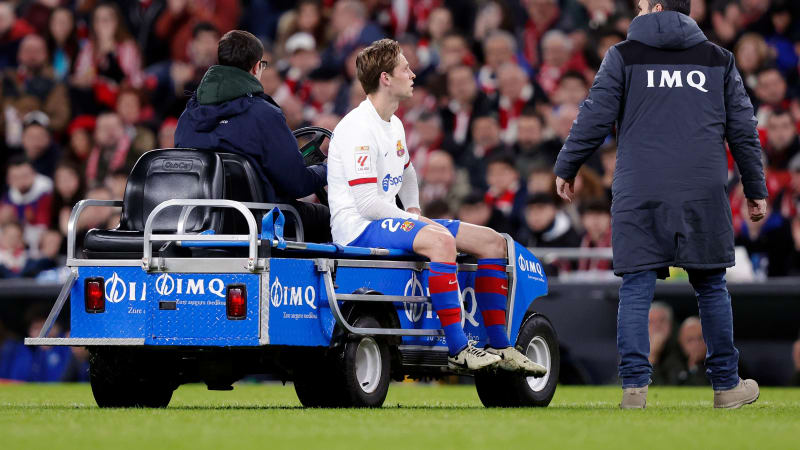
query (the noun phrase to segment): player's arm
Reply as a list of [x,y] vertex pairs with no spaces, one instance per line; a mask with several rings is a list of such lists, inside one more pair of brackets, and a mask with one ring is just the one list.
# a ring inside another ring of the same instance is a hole
[[360,215],[369,220],[376,220],[384,218],[418,219],[418,215],[403,211],[394,204],[382,201],[378,193],[378,171],[377,166],[378,150],[376,142],[366,133],[362,132],[352,133],[343,130],[339,135],[342,139],[335,142],[341,151],[344,170],[348,185],[355,202],[356,207]]
[[419,190],[417,174],[410,160],[405,163],[403,174],[403,181],[400,189],[398,195],[406,211],[417,214],[420,214]]

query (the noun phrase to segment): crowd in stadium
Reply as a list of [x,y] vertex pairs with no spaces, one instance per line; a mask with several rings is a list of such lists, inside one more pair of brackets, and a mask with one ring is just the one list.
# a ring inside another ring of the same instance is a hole
[[[341,118],[366,97],[355,75],[355,54],[376,39],[389,36],[399,41],[416,77],[414,95],[397,113],[405,125],[409,150],[420,180],[420,200],[426,217],[456,218],[507,232],[528,247],[609,247],[611,190],[616,152],[612,135],[576,177],[577,201],[566,205],[554,194],[553,164],[607,49],[625,39],[627,27],[637,11],[634,0],[300,0],[149,0],[102,2],[91,0],[0,0],[0,74],[3,112],[0,116],[0,169],[4,173],[0,206],[0,278],[47,277],[64,264],[68,216],[78,199],[122,199],[130,167],[147,150],[171,147],[178,118],[207,69],[216,62],[218,39],[232,28],[246,29],[264,40],[269,66],[259,81],[281,107],[292,130],[309,124],[333,129]],[[768,219],[755,223],[749,220],[734,164],[730,162],[730,194],[737,244],[745,247],[756,277],[800,275],[800,63],[800,3],[789,0],[692,0],[692,16],[711,40],[733,52],[758,118],[769,192]],[[694,347],[700,324],[691,321],[658,342],[689,360],[703,352]],[[46,377],[62,379],[76,370],[63,361],[84,361],[86,356],[64,348],[42,361],[28,361]],[[78,224],[78,238],[94,227],[114,228],[119,223],[119,210],[90,209]],[[550,264],[549,273],[611,269],[610,260],[586,258]],[[26,320],[36,336],[44,315],[31,310]],[[664,378],[694,376],[678,367],[678,375],[665,370]],[[800,372],[800,343],[795,346],[795,366]],[[47,363],[58,360],[60,365],[48,376]],[[17,360],[5,353],[5,362]]]

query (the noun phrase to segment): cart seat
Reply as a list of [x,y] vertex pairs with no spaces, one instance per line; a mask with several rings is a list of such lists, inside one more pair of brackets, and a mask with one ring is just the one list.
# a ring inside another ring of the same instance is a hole
[[[225,190],[223,164],[219,155],[212,151],[188,149],[159,149],[145,153],[136,163],[129,177],[124,195],[120,225],[114,230],[90,230],[85,237],[84,254],[91,258],[141,258],[143,246],[143,232],[148,215],[158,204],[171,199],[223,199]],[[219,208],[195,207],[186,222],[185,232],[198,232],[206,230],[222,231],[223,213]],[[173,233],[177,231],[177,223],[182,208],[174,207],[165,210],[157,216],[153,224],[153,233]],[[164,243],[156,242],[153,248],[158,249]]]

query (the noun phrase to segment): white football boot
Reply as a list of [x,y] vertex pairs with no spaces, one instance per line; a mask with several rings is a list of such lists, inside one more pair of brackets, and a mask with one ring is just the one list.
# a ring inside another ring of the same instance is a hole
[[502,349],[497,349],[490,347],[486,347],[485,350],[488,353],[499,356],[501,359],[498,364],[498,368],[508,371],[515,372],[521,372],[528,376],[539,377],[546,375],[547,369],[543,366],[532,361],[514,347],[510,346]]
[[488,367],[498,363],[501,359],[499,356],[488,353],[469,344],[455,356],[448,356],[448,365],[451,369],[460,370],[469,370],[473,371]]

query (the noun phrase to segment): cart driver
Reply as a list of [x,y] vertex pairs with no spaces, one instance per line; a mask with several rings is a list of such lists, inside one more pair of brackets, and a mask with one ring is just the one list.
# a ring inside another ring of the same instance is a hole
[[248,159],[260,178],[265,202],[290,204],[297,209],[303,223],[306,239],[315,242],[330,242],[329,213],[325,206],[296,200],[321,190],[326,185],[326,167],[322,165],[305,166],[297,145],[283,113],[271,97],[265,94],[259,79],[267,64],[263,59],[264,49],[259,39],[251,33],[240,30],[233,30],[223,35],[218,44],[218,63],[208,69],[180,117],[175,134],[175,146],[183,148],[209,149],[238,154]]
[[[431,262],[428,276],[431,301],[443,328],[449,353],[448,362],[451,368],[475,370],[495,365],[502,369],[540,376],[546,373],[546,368],[531,361],[510,344],[505,324],[508,282],[505,270],[507,253],[505,239],[492,229],[454,220],[432,220],[420,215],[417,176],[409,158],[403,124],[394,114],[400,101],[412,97],[414,75],[396,40],[384,39],[375,42],[358,54],[356,62],[358,78],[368,98],[344,117],[335,129],[329,148],[328,177],[332,235],[334,242],[345,245],[404,249],[428,257]],[[462,326],[456,259],[457,249],[479,257],[475,284],[476,298],[488,336],[488,346],[483,350],[474,347],[468,340]],[[405,211],[396,205],[394,196],[399,196]]]

